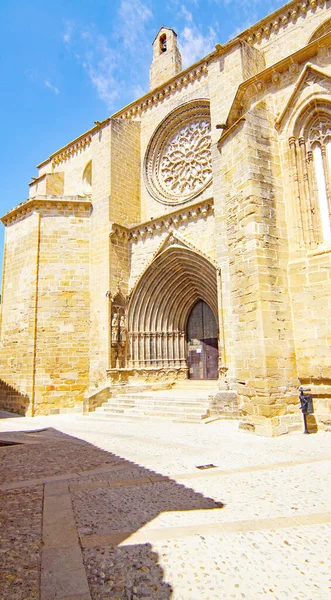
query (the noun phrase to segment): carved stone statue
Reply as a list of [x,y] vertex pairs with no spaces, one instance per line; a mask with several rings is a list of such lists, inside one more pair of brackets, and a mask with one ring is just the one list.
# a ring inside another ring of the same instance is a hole
[[120,341],[123,345],[126,343],[127,337],[127,331],[125,323],[125,317],[124,315],[120,317],[120,325],[119,323],[120,331]]
[[119,316],[117,312],[114,312],[111,325],[111,339],[113,344],[117,344],[118,342],[118,332],[119,320]]

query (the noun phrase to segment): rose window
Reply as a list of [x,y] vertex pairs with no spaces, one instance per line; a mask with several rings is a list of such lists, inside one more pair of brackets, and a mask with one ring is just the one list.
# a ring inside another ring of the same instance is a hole
[[170,114],[161,124],[154,135],[147,150],[145,161],[145,175],[147,187],[155,199],[167,204],[177,204],[186,202],[201,193],[211,182],[212,176],[209,104],[206,100],[187,104]]

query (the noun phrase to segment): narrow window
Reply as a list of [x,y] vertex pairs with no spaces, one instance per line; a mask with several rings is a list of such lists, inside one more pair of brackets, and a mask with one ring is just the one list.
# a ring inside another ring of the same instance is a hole
[[320,215],[321,227],[324,241],[331,240],[331,224],[330,219],[331,195],[331,182],[330,178],[331,170],[331,119],[326,115],[320,115],[314,120],[309,129],[308,134],[309,143],[312,150],[318,201],[318,206]]
[[162,34],[164,35],[160,36],[160,53],[162,53],[166,52],[167,48],[167,41],[166,34]]

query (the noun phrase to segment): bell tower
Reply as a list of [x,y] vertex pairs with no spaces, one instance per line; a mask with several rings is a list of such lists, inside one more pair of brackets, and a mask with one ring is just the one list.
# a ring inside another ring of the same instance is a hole
[[166,82],[182,70],[182,60],[181,55],[177,46],[177,35],[175,31],[169,28],[162,26],[153,42],[153,60],[150,69],[150,89],[152,90]]

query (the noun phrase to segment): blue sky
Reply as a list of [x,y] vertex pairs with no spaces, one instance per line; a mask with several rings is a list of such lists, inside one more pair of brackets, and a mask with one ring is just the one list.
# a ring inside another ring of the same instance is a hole
[[[35,166],[55,151],[91,127],[95,120],[102,120],[131,101],[148,91],[149,66],[152,58],[152,42],[161,24],[174,28],[178,34],[178,40],[185,67],[209,53],[217,43],[223,43],[283,4],[280,0],[56,0],[0,0],[0,37],[1,41],[0,66],[1,87],[0,104],[2,119],[2,150],[0,164],[1,188],[0,215],[28,197],[28,183],[37,173]],[[2,256],[3,227],[0,223],[0,256]]]

